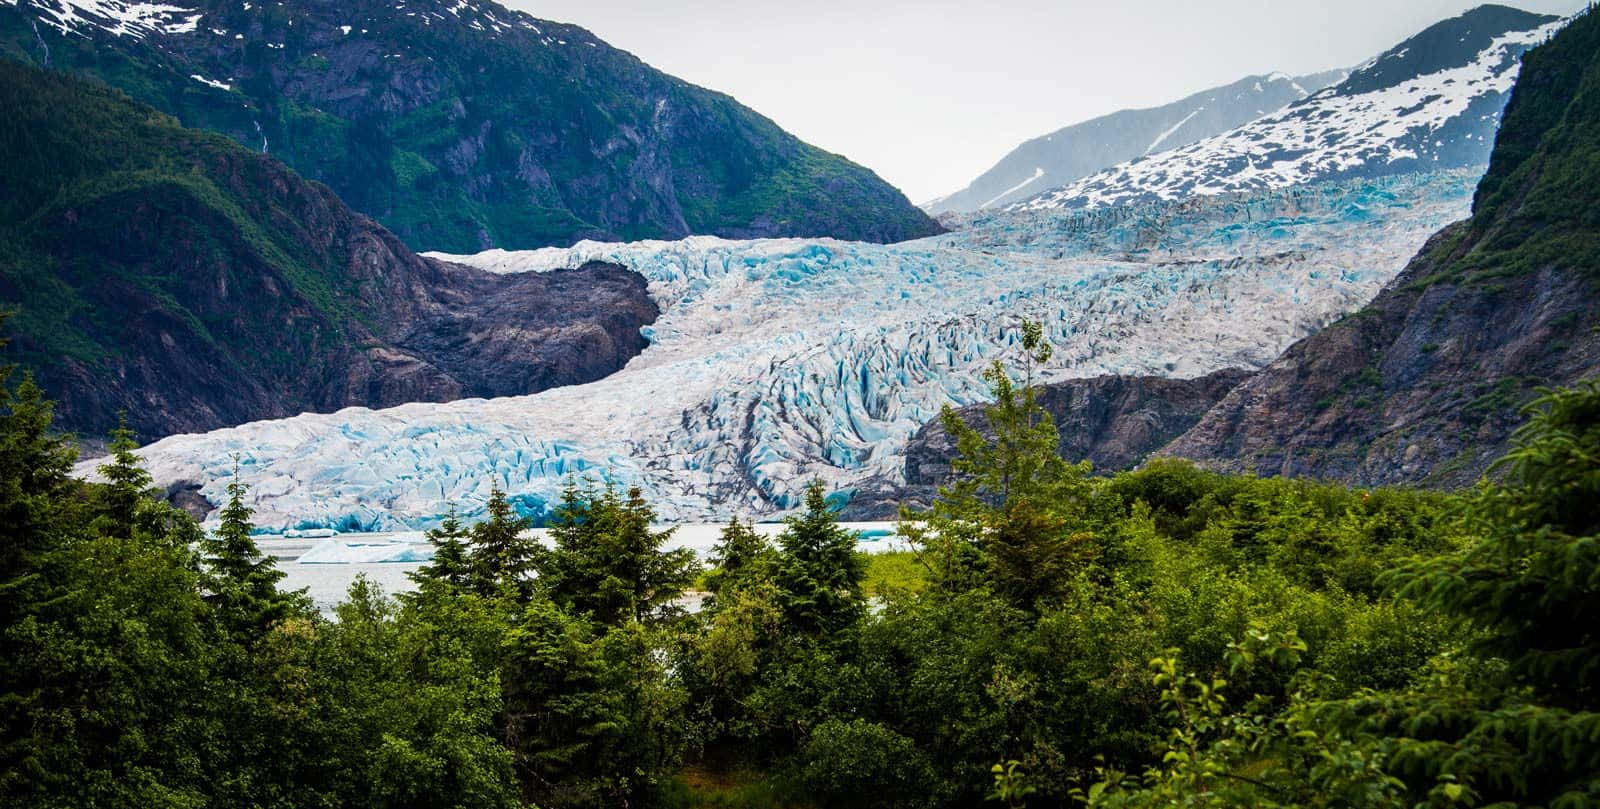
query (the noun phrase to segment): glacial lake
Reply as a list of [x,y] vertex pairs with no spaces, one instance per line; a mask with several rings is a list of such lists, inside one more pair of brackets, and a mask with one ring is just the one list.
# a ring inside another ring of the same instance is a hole
[[[411,532],[341,534],[326,538],[298,538],[259,534],[255,538],[262,551],[277,559],[278,567],[286,574],[280,586],[286,589],[306,588],[318,609],[326,612],[344,598],[349,586],[363,573],[389,596],[415,589],[407,574],[431,561],[432,549],[421,531]],[[897,534],[895,522],[841,522],[841,526],[858,534],[858,547],[867,553],[910,549],[906,541]],[[704,560],[718,541],[725,523],[661,526],[656,529],[675,528],[666,548],[691,548]],[[785,529],[782,523],[759,523],[754,526],[756,532],[773,539]],[[531,533],[546,545],[551,544],[546,529],[534,529]]]

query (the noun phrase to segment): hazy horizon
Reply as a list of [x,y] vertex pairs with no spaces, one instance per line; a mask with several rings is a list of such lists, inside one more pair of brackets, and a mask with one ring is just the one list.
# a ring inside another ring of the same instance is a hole
[[[1272,71],[1300,74],[1353,66],[1440,20],[1482,4],[1468,0],[1421,0],[1400,4],[1375,0],[1317,1],[1218,0],[1203,8],[1177,0],[1115,5],[1073,1],[1010,0],[978,6],[946,0],[863,4],[826,0],[800,5],[767,0],[715,0],[677,7],[626,0],[505,0],[539,17],[580,25],[674,76],[731,95],[809,142],[869,167],[918,203],[959,190],[1023,141],[1121,109],[1158,106],[1208,88]],[[1567,15],[1584,7],[1587,0],[1540,0],[1506,4],[1536,12]]]

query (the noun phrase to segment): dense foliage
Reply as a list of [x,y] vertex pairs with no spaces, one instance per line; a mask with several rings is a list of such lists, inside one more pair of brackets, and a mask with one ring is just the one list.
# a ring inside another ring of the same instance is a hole
[[210,534],[153,496],[127,431],[117,432],[99,485],[70,478],[71,450],[50,431],[50,406],[30,380],[6,389],[0,416],[0,645],[0,799],[10,806],[394,806],[399,807],[862,806],[1338,806],[1596,805],[1600,800],[1596,482],[1600,477],[1600,384],[1547,395],[1520,436],[1506,482],[1459,496],[1218,475],[1172,460],[1106,479],[1054,458],[1055,431],[1027,384],[995,366],[989,440],[952,416],[964,474],[904,530],[918,540],[916,554],[866,560],[835,521],[820,483],[773,543],[735,519],[713,554],[700,609],[683,609],[699,564],[684,551],[667,551],[652,508],[635,493],[574,483],[552,523],[553,546],[538,545],[501,495],[477,526],[450,519],[428,535],[437,553],[397,602],[360,579],[331,616],[278,587],[279,573],[255,544],[239,486]]

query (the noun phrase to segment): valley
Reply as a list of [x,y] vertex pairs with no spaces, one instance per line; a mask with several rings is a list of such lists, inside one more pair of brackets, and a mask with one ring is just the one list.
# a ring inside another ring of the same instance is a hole
[[[1421,24],[1318,0],[1287,0],[1261,20],[1181,3],[1130,32],[1105,23],[1122,9],[1075,9],[1071,31],[1018,31],[1046,13],[1016,3],[912,10],[624,8],[702,76],[777,81],[797,98],[829,88],[794,130],[860,136],[960,168],[892,118],[879,78],[952,115],[975,115],[974,93],[1073,111],[958,190],[918,207],[872,170],[810,143],[731,96],[673,76],[581,27],[485,0],[0,0],[0,806],[126,809],[980,809],[1600,807],[1600,107],[1600,13],[1565,2],[1465,8]],[[1008,61],[1042,34],[1062,71],[1026,76]],[[707,34],[756,37],[760,57],[695,46]],[[926,49],[968,71],[928,90]],[[1336,45],[1379,53],[1349,67],[1311,63]],[[1008,59],[980,65],[973,54],[1000,30]],[[1173,100],[1126,108],[1152,80]]]

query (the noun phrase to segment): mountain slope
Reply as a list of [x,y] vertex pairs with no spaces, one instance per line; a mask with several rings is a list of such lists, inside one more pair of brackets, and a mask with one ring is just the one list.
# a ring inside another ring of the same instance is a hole
[[58,424],[101,436],[125,409],[132,427],[146,438],[338,407],[524,393],[598,378],[618,368],[645,346],[638,330],[658,313],[640,277],[619,267],[598,265],[545,275],[500,276],[419,257],[370,219],[350,211],[324,186],[304,181],[271,157],[258,155],[219,135],[180,128],[170,117],[132,102],[115,90],[0,60],[0,258],[0,307],[17,311],[7,325],[12,357],[31,368],[58,405]]
[[1336,478],[1363,484],[1412,483],[1446,486],[1468,485],[1504,453],[1522,404],[1538,385],[1564,386],[1600,373],[1600,46],[1600,16],[1591,12],[1579,18],[1548,43],[1528,53],[1497,139],[1488,172],[1477,189],[1472,219],[1438,233],[1392,285],[1360,312],[1291,347],[1279,360],[1237,389],[1164,452],[1230,468],[1252,468],[1264,473]]
[[1281,73],[1248,77],[1159,107],[1121,111],[1067,127],[1021,144],[962,190],[922,206],[930,213],[972,212],[1020,201],[1131,159],[1177,147],[1230,130],[1301,99],[1345,78],[1349,71],[1331,71],[1292,78]]
[[936,233],[937,226],[873,172],[802,142],[732,99],[665,75],[575,26],[543,21],[484,0],[238,2],[234,0],[173,0],[172,4],[110,0],[0,0],[0,53],[65,71],[92,74],[192,126],[223,132],[254,149],[271,152],[302,174],[329,184],[349,206],[373,216],[415,248],[454,251],[570,244],[579,239],[675,238],[697,232],[740,237],[791,235],[893,241]]
[[1078,208],[1289,186],[1327,180],[1483,165],[1487,160],[1507,95],[1517,78],[1520,53],[1550,37],[1563,24],[1556,18],[1490,4],[1436,24],[1356,69],[1347,79],[1274,113],[1228,132],[1192,144],[1125,163],[1016,204],[1019,209]]

